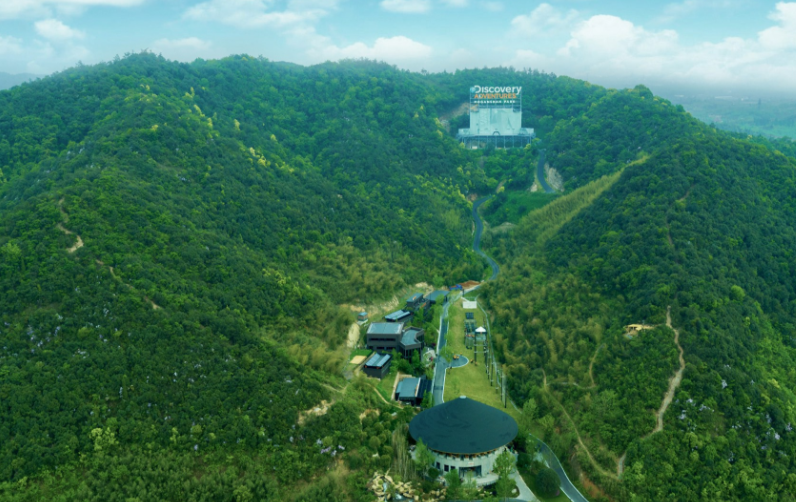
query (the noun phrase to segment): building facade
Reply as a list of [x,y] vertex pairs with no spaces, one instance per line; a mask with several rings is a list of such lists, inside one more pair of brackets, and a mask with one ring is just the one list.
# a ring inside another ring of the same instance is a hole
[[463,396],[422,411],[409,424],[409,433],[415,441],[422,440],[434,456],[434,465],[442,474],[456,468],[462,477],[472,474],[477,484],[483,486],[495,483],[499,477],[493,472],[496,459],[518,435],[518,427],[516,421],[503,411]]

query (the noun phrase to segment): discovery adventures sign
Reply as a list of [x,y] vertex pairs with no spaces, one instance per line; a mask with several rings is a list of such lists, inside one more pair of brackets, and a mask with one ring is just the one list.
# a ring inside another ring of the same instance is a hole
[[471,99],[471,103],[478,104],[515,104],[520,103],[522,87],[502,86],[479,86],[477,85],[470,88]]

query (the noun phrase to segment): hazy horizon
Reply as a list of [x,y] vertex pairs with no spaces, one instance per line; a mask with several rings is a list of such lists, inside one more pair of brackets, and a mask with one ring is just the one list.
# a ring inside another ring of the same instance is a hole
[[338,0],[74,0],[10,0],[0,4],[0,68],[9,73],[50,74],[72,66],[112,60],[116,55],[147,50],[181,62],[243,53],[305,65],[359,57],[384,61],[404,69],[433,72],[499,66],[531,68],[619,88],[644,84],[653,89],[707,89],[709,93],[796,96],[792,83],[796,78],[796,2],[733,0],[685,0],[681,2],[652,1],[637,5],[616,1],[565,0],[546,2],[447,0],[388,0],[361,2]]

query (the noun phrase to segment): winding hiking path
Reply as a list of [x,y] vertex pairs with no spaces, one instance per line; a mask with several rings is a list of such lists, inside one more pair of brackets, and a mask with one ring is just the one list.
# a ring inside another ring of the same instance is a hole
[[594,380],[593,373],[593,366],[598,354],[603,347],[605,347],[605,342],[604,344],[599,345],[595,352],[590,361],[588,372],[591,382],[591,388],[597,387]]
[[[75,244],[66,250],[70,253],[74,253],[78,249],[84,246],[84,243],[81,236],[65,228],[61,222],[56,225],[57,228],[67,235],[75,235],[77,240]],[[67,223],[69,219],[67,213],[63,209],[62,205],[63,205],[64,200],[63,198],[58,201],[58,207],[60,212],[63,217],[65,223]]]
[[678,358],[680,367],[671,378],[669,382],[669,386],[662,403],[656,415],[657,421],[655,429],[645,437],[663,430],[663,418],[674,396],[675,391],[682,381],[682,376],[685,368],[684,353],[683,349],[679,343],[679,330],[673,328],[671,322],[671,307],[668,306],[667,311],[666,324],[675,334],[674,340],[679,352]]
[[[671,321],[671,306],[667,306],[666,324],[675,334],[674,340],[679,352],[678,358],[680,367],[670,379],[668,388],[665,394],[661,405],[656,414],[656,427],[649,433],[640,439],[643,440],[654,434],[663,430],[663,421],[665,414],[673,399],[674,395],[682,380],[683,373],[685,368],[684,351],[682,347],[679,343],[679,330],[673,328]],[[617,465],[617,475],[621,476],[624,470],[624,467],[627,451],[620,458]]]

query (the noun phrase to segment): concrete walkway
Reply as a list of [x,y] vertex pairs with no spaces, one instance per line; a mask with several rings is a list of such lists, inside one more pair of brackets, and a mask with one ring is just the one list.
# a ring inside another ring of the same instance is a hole
[[516,483],[519,490],[519,495],[517,498],[518,500],[522,500],[530,502],[539,502],[539,500],[532,492],[527,485],[522,477],[516,469],[510,476]]

